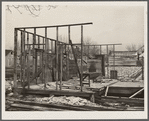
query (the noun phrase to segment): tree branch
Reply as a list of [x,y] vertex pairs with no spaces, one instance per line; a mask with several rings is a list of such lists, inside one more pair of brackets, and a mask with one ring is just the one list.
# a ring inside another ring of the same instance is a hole
[[[12,5],[7,5],[6,8],[6,10],[10,12],[11,13],[12,13],[12,9],[10,8],[13,8],[17,9],[20,14],[24,14],[22,13],[24,12],[20,11],[20,8],[23,8],[27,11],[32,15],[35,17],[38,17],[42,9],[42,6],[40,5],[19,5],[15,6],[17,5],[14,5],[10,6]],[[46,6],[48,10],[51,10],[52,7],[53,9],[57,8],[56,4],[55,6],[53,5],[49,5],[47,6]]]

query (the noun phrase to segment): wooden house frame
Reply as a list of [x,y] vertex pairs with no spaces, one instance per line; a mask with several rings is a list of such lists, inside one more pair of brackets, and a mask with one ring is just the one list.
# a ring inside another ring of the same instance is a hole
[[[84,23],[74,24],[62,25],[48,26],[28,27],[23,27],[15,28],[14,31],[14,87],[17,88],[17,82],[16,84],[17,76],[17,61],[18,41],[21,40],[21,53],[20,62],[21,68],[20,77],[23,87],[24,90],[27,85],[29,90],[30,88],[30,82],[35,79],[37,83],[37,78],[36,78],[42,71],[42,79],[44,83],[44,87],[46,88],[46,84],[48,77],[48,69],[51,68],[55,68],[56,76],[56,90],[58,90],[58,79],[60,79],[60,91],[61,89],[62,85],[63,61],[63,54],[66,53],[66,71],[69,79],[69,60],[67,48],[71,45],[73,46],[72,43],[66,43],[59,41],[59,28],[63,27],[67,27],[68,29],[68,40],[71,41],[70,34],[70,28],[74,26],[80,26],[81,28],[81,65],[80,80],[81,92],[82,90],[82,65],[83,59],[82,61],[83,49],[83,26],[86,25],[92,24],[91,22],[89,23]],[[49,38],[47,35],[48,28],[56,28],[56,40],[54,39]],[[37,29],[44,29],[45,36],[39,35],[36,33]],[[51,65],[49,68],[49,58],[55,58],[55,64],[51,64],[54,62],[50,60]],[[40,59],[40,67],[37,66],[37,55],[39,55]],[[29,62],[29,56],[33,55],[31,62]],[[33,37],[32,42],[30,42],[30,36],[32,36]],[[28,31],[28,30],[32,30],[34,31],[33,33]],[[60,65],[59,63],[59,58],[61,61]],[[30,75],[30,71],[32,71],[32,75]],[[32,63],[32,68],[29,64]],[[20,39],[19,36],[19,31],[20,33]],[[31,50],[33,51],[31,55]]]

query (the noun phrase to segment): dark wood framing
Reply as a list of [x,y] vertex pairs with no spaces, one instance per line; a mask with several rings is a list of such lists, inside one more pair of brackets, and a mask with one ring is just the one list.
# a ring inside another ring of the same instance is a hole
[[[37,85],[38,83],[38,78],[40,78],[44,84],[44,89],[46,89],[46,84],[48,80],[49,70],[50,69],[52,69],[54,73],[56,84],[56,90],[62,90],[63,69],[63,61],[64,51],[65,53],[67,48],[67,58],[66,62],[67,62],[66,66],[68,78],[69,78],[69,47],[72,44],[59,41],[59,29],[62,27],[67,27],[68,29],[68,39],[70,42],[70,31],[71,33],[70,28],[74,26],[80,26],[81,28],[81,69],[80,73],[81,77],[80,80],[81,90],[82,92],[82,79],[83,69],[82,65],[83,61],[82,55],[83,57],[83,26],[92,24],[92,22],[88,22],[90,23],[83,23],[73,24],[63,25],[47,26],[29,27],[25,27],[15,28],[14,31],[14,79],[15,89],[18,87],[16,82],[17,78],[17,62],[18,40],[21,40],[20,63],[21,72],[20,70],[20,76],[22,83],[22,88],[23,86],[24,90],[27,85],[29,87],[26,89],[30,89],[30,84],[34,81]],[[56,39],[49,38],[47,35],[48,31],[48,28],[56,28]],[[39,28],[44,28],[45,35],[41,35],[37,34],[37,29],[41,29]],[[26,31],[29,29],[33,30],[33,32],[34,33]],[[20,38],[18,38],[18,32],[22,33],[21,34]],[[60,88],[58,88],[58,81],[60,81]],[[49,59],[54,59],[56,60],[51,60],[49,64]],[[59,58],[61,61],[60,65],[59,63]],[[56,61],[55,65],[54,65],[53,61]],[[50,64],[53,66],[49,67],[49,65]],[[55,48],[54,46],[55,43]]]
[[[46,26],[34,27],[25,27],[15,28],[14,31],[14,78],[15,90],[17,87],[17,82],[16,84],[17,76],[17,62],[18,40],[21,40],[20,65],[21,70],[20,72],[20,76],[22,83],[22,88],[23,86],[24,90],[27,85],[29,90],[30,88],[30,84],[35,81],[37,85],[38,81],[38,77],[44,84],[44,89],[46,89],[46,84],[48,81],[49,77],[49,73],[50,71],[53,75],[50,76],[54,76],[54,80],[56,81],[56,90],[62,90],[63,70],[64,59],[64,55],[66,55],[66,73],[69,79],[69,59],[70,47],[69,49],[70,45],[72,49],[72,53],[74,54],[73,46],[81,46],[81,64],[80,71],[77,64],[77,60],[75,59],[76,66],[78,67],[78,70],[80,78],[80,90],[82,93],[83,89],[83,48],[84,46],[88,46],[88,56],[89,54],[89,47],[92,46],[100,46],[100,54],[102,54],[102,46],[106,46],[107,48],[107,57],[108,55],[108,47],[113,45],[113,49],[115,50],[115,45],[122,45],[120,44],[110,44],[90,45],[83,45],[83,26],[93,24],[90,22],[88,23],[71,24],[65,25]],[[81,43],[72,43],[70,35],[71,31],[70,28],[74,26],[80,26],[81,28]],[[69,43],[67,43],[59,41],[59,29],[62,27],[67,27],[68,29],[68,39]],[[48,28],[55,28],[56,30],[56,39],[52,39],[48,37]],[[37,29],[41,29],[39,28],[44,28],[45,35],[41,35],[37,34]],[[18,38],[18,32],[22,33],[21,34],[21,38]],[[26,30],[31,29],[32,29],[33,33]],[[60,81],[60,87],[58,87],[58,81]],[[32,36],[33,38],[30,37]],[[60,59],[60,64],[59,62]]]

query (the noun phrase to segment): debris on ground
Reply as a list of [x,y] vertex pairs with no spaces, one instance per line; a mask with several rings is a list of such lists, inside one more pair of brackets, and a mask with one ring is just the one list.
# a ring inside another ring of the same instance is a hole
[[122,106],[127,107],[131,107],[129,105],[122,102],[121,103],[117,103],[111,102],[112,103],[108,102],[104,102],[106,103],[101,104],[105,106],[116,107],[120,107]]
[[5,81],[5,92],[6,96],[12,96],[13,94],[13,87],[14,89],[13,85],[13,81]]
[[28,101],[33,101],[38,103],[42,103],[57,104],[62,104],[76,106],[86,106],[84,105],[89,106],[97,106],[97,104],[95,103],[93,103],[90,101],[89,100],[78,97],[71,96],[67,97],[66,96],[54,97],[56,96],[48,97],[40,97],[28,96],[23,100]]
[[[115,69],[117,72],[117,76],[120,77],[129,77],[134,73],[142,68],[143,67],[127,67],[122,66],[118,67],[115,67],[114,71]],[[110,78],[110,71],[113,70],[113,67],[108,67],[108,71],[107,73],[107,66],[105,69],[105,75],[107,75],[108,72],[108,78],[109,76]]]

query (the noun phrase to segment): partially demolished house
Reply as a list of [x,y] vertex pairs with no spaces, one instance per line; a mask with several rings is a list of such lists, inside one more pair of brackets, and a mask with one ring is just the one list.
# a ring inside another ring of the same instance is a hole
[[[138,104],[143,105],[143,101],[141,99],[141,103],[136,99],[130,99],[136,97],[143,97],[144,91],[143,83],[140,87],[140,83],[135,87],[137,85],[132,82],[126,85],[133,86],[129,88],[127,86],[126,88],[124,83],[118,80],[117,76],[113,76],[115,78],[111,78],[112,76],[109,76],[109,69],[113,63],[112,71],[111,69],[110,72],[115,72],[112,74],[116,74],[115,66],[120,65],[133,65],[137,64],[132,60],[137,58],[136,52],[121,52],[115,51],[115,45],[122,45],[120,44],[112,44],[90,45],[83,45],[83,34],[84,26],[92,24],[92,22],[88,23],[71,24],[63,25],[46,26],[28,27],[20,27],[14,29],[14,68],[13,72],[14,78],[13,77],[14,87],[14,95],[17,95],[17,93],[21,93],[23,95],[29,95],[29,98],[22,101],[18,100],[13,102],[17,103],[10,106],[22,108],[22,104],[27,104],[23,108],[27,106],[32,109],[36,108],[30,104],[38,106],[45,107],[49,107],[45,110],[52,110],[48,108],[54,107],[57,110],[94,110],[98,111],[103,110],[132,110],[125,105],[121,102],[132,103],[133,106]],[[71,28],[78,25],[78,29],[81,29],[81,43],[74,43],[70,36]],[[59,40],[59,29],[62,27],[66,27],[68,30],[68,42],[63,42]],[[48,32],[49,28],[55,28],[56,32],[56,39],[50,38]],[[18,69],[17,65],[18,42],[19,40],[21,45],[20,54],[20,66]],[[93,56],[90,56],[90,48],[92,45],[92,48],[99,47],[99,52]],[[33,98],[30,98],[30,95],[42,95],[43,97],[38,98],[31,96]],[[98,105],[86,105],[89,99],[93,104],[98,103]],[[106,48],[106,52],[104,55],[102,52],[102,48],[104,45]],[[20,74],[19,78],[21,83],[20,86],[17,82],[18,77],[18,73]],[[42,34],[38,34],[38,29],[44,30]],[[116,107],[114,103],[120,101],[119,107]],[[113,51],[109,52],[109,46],[113,46]],[[87,52],[84,52],[84,47],[88,47]],[[123,99],[117,97],[122,97],[127,95],[127,98]],[[107,97],[109,96],[117,96],[115,98]],[[77,97],[85,98],[83,100]],[[29,99],[34,100],[32,103]],[[112,106],[110,105],[112,100]],[[104,106],[99,105],[103,104]]]

